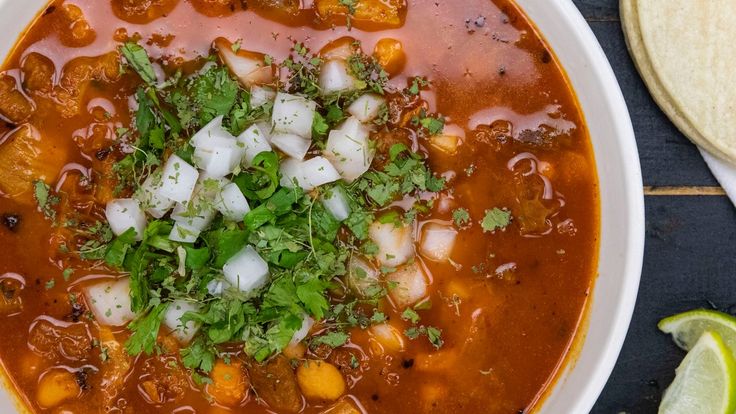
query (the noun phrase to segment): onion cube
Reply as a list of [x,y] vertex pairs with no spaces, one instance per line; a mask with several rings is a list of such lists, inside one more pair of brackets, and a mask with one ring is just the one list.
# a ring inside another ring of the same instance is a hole
[[253,247],[249,245],[242,249],[227,261],[223,268],[223,272],[227,281],[234,287],[247,294],[251,293],[261,288],[267,283],[269,276],[269,270],[267,262],[263,260]]
[[136,233],[135,240],[142,240],[147,223],[145,214],[141,208],[140,201],[133,199],[113,199],[107,203],[105,211],[106,218],[114,234],[118,236],[133,228]]
[[288,188],[301,187],[305,184],[301,167],[302,167],[301,161],[291,158],[281,161],[279,168],[281,176],[280,182],[281,186]]
[[247,200],[238,186],[234,183],[226,184],[215,199],[215,208],[226,218],[233,221],[243,221],[244,217],[250,210],[250,208]]
[[319,78],[319,86],[323,95],[327,95],[340,92],[346,92],[355,88],[356,80],[350,73],[346,61],[341,59],[327,60],[321,66]]
[[321,200],[322,204],[333,217],[339,221],[345,221],[349,216],[351,211],[347,197],[342,187],[334,187],[322,194]]
[[340,175],[327,159],[320,157],[315,157],[305,161],[301,161],[290,159],[283,161],[280,166],[280,170],[282,175],[281,185],[288,188],[292,188],[297,185],[307,192],[317,187],[327,183],[336,181],[340,179]]
[[163,168],[162,177],[162,183],[157,192],[158,195],[175,201],[181,203],[187,202],[191,197],[195,186],[199,177],[199,171],[175,154],[170,156]]
[[222,127],[223,116],[218,116],[212,120],[193,135],[190,141],[191,145],[196,148],[217,141],[232,139],[232,135]]
[[232,173],[240,163],[244,151],[234,139],[232,144],[227,144],[220,146],[216,146],[208,148],[202,146],[195,148],[192,159],[199,168],[203,170],[204,174],[209,177],[223,177]]
[[303,316],[301,328],[294,333],[290,342],[290,345],[294,345],[301,342],[308,336],[311,329],[315,323],[314,319],[305,314]]
[[340,179],[340,175],[330,161],[323,157],[318,156],[302,162],[301,169],[306,185],[312,189],[328,183],[336,181]]
[[185,344],[190,342],[199,329],[199,324],[194,321],[188,321],[184,324],[181,320],[182,316],[188,312],[197,312],[201,309],[197,304],[179,299],[169,303],[167,308],[163,316],[163,324],[170,330],[172,335],[181,343]]
[[299,160],[303,159],[311,146],[311,141],[298,135],[286,133],[273,134],[271,138],[271,143],[284,153],[292,158]]
[[264,84],[273,82],[274,72],[274,67],[266,62],[264,54],[240,49],[236,51],[233,50],[233,44],[226,38],[218,37],[214,43],[218,51],[219,56],[228,68],[238,79],[243,85],[248,86],[255,84]]
[[381,347],[380,351],[385,352],[394,353],[402,351],[404,348],[404,341],[402,333],[397,329],[388,323],[383,323],[381,324],[373,325],[368,330],[372,337],[379,343]]
[[135,313],[131,310],[130,287],[130,282],[128,277],[112,281],[100,282],[85,288],[84,293],[88,307],[94,315],[97,322],[102,325],[109,326],[120,326],[125,324],[135,318]]
[[371,239],[378,247],[378,252],[375,256],[381,264],[388,267],[396,267],[406,262],[414,256],[415,252],[414,247],[413,230],[412,226],[402,224],[397,227],[394,223],[382,223],[379,221],[374,221],[369,228],[369,235]]
[[375,94],[364,94],[357,99],[348,107],[347,111],[352,115],[356,117],[360,122],[365,123],[369,122],[375,119],[378,115],[382,106],[385,105],[385,99],[379,95]]
[[381,293],[381,286],[379,278],[379,271],[368,261],[364,258],[356,255],[352,255],[348,263],[347,285],[355,294],[362,298],[369,299],[374,297]]
[[265,133],[259,124],[253,124],[245,130],[242,134],[237,137],[237,141],[243,145],[244,153],[243,159],[247,166],[251,166],[254,158],[261,152],[265,152],[272,151],[272,148],[269,142],[266,131]]
[[276,96],[276,92],[272,89],[267,87],[257,86],[253,85],[250,90],[250,104],[251,108],[256,108],[261,106],[269,102],[273,102]]
[[458,233],[456,229],[451,226],[434,223],[428,223],[422,227],[422,235],[420,247],[420,251],[424,257],[436,261],[447,261],[450,257]]
[[374,153],[370,146],[369,135],[369,131],[356,117],[350,117],[343,123],[339,129],[332,130],[329,134],[324,154],[332,163],[345,181],[349,183],[353,181],[359,177],[369,169],[373,159]]
[[171,217],[175,222],[183,224],[189,229],[199,232],[206,230],[213,220],[217,212],[214,207],[209,204],[200,203],[192,202],[185,204],[177,204],[172,212]]
[[419,263],[414,262],[403,266],[394,272],[386,276],[386,279],[392,287],[389,288],[389,296],[394,305],[399,309],[412,305],[424,298],[427,294],[428,283],[426,275]]
[[170,240],[183,243],[194,243],[200,235],[201,231],[194,228],[183,223],[179,222],[175,222],[171,231],[168,237]]
[[143,209],[150,215],[157,219],[162,217],[174,206],[175,202],[172,200],[161,196],[158,191],[162,184],[162,170],[156,170],[148,176],[142,185],[140,191],[136,195],[141,204]]
[[272,114],[272,124],[274,131],[281,133],[292,134],[311,139],[312,135],[312,124],[315,116],[316,108],[316,102],[310,100],[300,96],[279,92],[275,99]]

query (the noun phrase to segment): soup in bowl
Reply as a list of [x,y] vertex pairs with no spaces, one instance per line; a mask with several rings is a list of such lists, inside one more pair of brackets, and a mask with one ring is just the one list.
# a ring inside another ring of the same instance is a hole
[[[316,0],[312,2],[211,0],[77,1],[47,3],[9,54],[0,79],[0,216],[1,327],[12,334],[0,339],[0,359],[24,408],[30,412],[353,413],[401,412],[527,412],[540,408],[549,389],[571,360],[582,335],[598,269],[599,244],[622,251],[627,236],[635,241],[640,209],[629,172],[606,188],[623,189],[629,218],[613,214],[601,222],[601,194],[590,132],[573,88],[555,54],[522,10],[512,1],[467,0],[462,7],[430,1]],[[628,267],[609,308],[616,332],[603,349],[617,353],[635,292],[637,243],[620,264]],[[607,223],[626,223],[612,239],[605,233]],[[609,365],[591,375],[607,377]],[[621,163],[612,155],[603,166]]]

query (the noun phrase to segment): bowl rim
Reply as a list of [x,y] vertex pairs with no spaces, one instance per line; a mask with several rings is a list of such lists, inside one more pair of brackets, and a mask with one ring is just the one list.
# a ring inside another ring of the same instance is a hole
[[[572,0],[512,0],[525,14],[551,49],[558,57],[558,61],[567,75],[567,66],[557,53],[561,46],[549,43],[547,33],[539,28],[535,15],[539,15],[542,8],[556,8],[558,15],[564,19],[556,24],[569,27],[580,49],[576,51],[586,63],[586,67],[604,87],[598,92],[601,101],[607,105],[607,112],[611,115],[618,146],[625,165],[617,171],[621,176],[625,191],[625,198],[620,205],[626,209],[627,228],[623,258],[622,273],[618,275],[622,293],[617,299],[604,344],[596,351],[595,366],[591,367],[588,381],[575,393],[576,397],[565,403],[570,413],[589,413],[601,394],[614,368],[624,344],[634,312],[639,289],[644,256],[645,234],[645,215],[643,185],[640,160],[633,126],[625,99],[612,67],[592,29]],[[558,389],[564,386],[566,378],[578,369],[577,356],[586,348],[588,327],[581,326],[577,335],[578,339],[572,350],[573,355],[567,359],[556,378],[547,391],[537,410],[547,414],[545,408]],[[598,273],[586,317],[588,320],[596,305],[601,266],[599,258]],[[587,125],[590,125],[584,105],[577,99]],[[596,167],[600,166],[599,157],[604,157],[594,149],[593,153],[596,158]],[[605,216],[603,203],[601,201],[601,233]],[[579,97],[573,80],[568,76],[572,91]],[[599,257],[605,253],[600,245]],[[602,197],[603,187],[599,185],[599,193]],[[600,184],[601,170],[597,169]],[[591,145],[595,141],[591,135]],[[535,4],[544,2],[543,6]],[[540,13],[550,13],[546,10]]]

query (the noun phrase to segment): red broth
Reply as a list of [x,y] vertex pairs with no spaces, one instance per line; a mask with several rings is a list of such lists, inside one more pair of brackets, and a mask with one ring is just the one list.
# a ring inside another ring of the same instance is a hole
[[[111,386],[100,379],[109,367],[97,345],[103,332],[85,314],[78,295],[86,280],[111,273],[105,267],[76,263],[74,274],[62,274],[69,265],[58,253],[58,231],[37,207],[27,178],[40,176],[62,189],[66,178],[91,173],[104,164],[85,145],[93,140],[112,140],[116,128],[130,126],[129,100],[141,80],[129,76],[108,82],[102,80],[112,65],[99,64],[96,79],[75,83],[74,65],[90,64],[83,59],[113,52],[126,37],[140,39],[152,58],[165,66],[178,66],[210,54],[214,38],[242,39],[243,48],[266,53],[281,61],[298,40],[314,50],[341,36],[354,36],[369,53],[380,38],[400,40],[407,56],[402,71],[389,82],[404,87],[414,75],[427,76],[434,84],[423,96],[430,108],[464,130],[465,138],[453,156],[427,145],[432,170],[451,178],[450,190],[421,222],[452,222],[452,212],[459,206],[468,210],[473,223],[461,232],[450,263],[425,262],[431,276],[430,297],[434,307],[423,314],[423,321],[443,329],[444,346],[436,351],[427,341],[405,339],[403,352],[378,351],[367,333],[356,329],[349,344],[321,356],[339,367],[348,384],[347,398],[367,413],[428,412],[528,413],[554,380],[579,330],[596,272],[599,231],[599,201],[595,164],[585,123],[575,95],[552,51],[517,6],[508,0],[409,1],[402,26],[388,29],[358,24],[350,30],[339,20],[334,27],[318,20],[310,8],[292,17],[238,1],[198,0],[136,2],[154,18],[115,13],[110,0],[53,1],[30,26],[4,64],[0,102],[0,216],[0,271],[3,293],[0,297],[0,358],[17,390],[33,412],[103,413],[103,399]],[[186,370],[173,368],[177,355],[138,356],[115,397],[116,412],[253,413],[272,412],[250,392],[248,398],[231,408],[211,405],[203,386],[195,384]],[[39,405],[39,379],[54,367],[76,372],[83,368],[87,390],[48,410]],[[483,233],[480,221],[487,209],[509,208],[515,220],[503,231]],[[41,93],[27,91],[39,56],[53,62],[54,73],[39,73]],[[100,219],[100,207],[94,196],[79,197],[74,207]],[[15,145],[18,129],[33,127],[36,139],[30,146]],[[152,402],[143,385],[154,377],[166,396]],[[323,413],[331,404],[304,401],[303,413]],[[409,326],[394,309],[385,309],[392,324],[402,331]],[[57,96],[52,89],[65,82],[81,96]],[[85,20],[69,18],[64,6],[75,4]],[[232,345],[233,357],[248,362],[239,345]],[[129,335],[124,328],[112,333],[122,341]]]

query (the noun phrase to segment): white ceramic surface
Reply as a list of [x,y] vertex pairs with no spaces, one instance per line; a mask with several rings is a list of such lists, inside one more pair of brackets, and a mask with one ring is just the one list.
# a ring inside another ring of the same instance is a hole
[[[601,190],[602,226],[599,268],[585,340],[575,360],[569,365],[542,406],[541,414],[584,414],[589,412],[606,382],[617,358],[627,331],[637,295],[643,255],[644,233],[644,211],[641,175],[638,154],[629,115],[618,84],[607,60],[588,25],[570,0],[516,0],[535,23],[562,63],[576,91],[586,119],[594,147]],[[0,55],[5,56],[17,38],[47,0],[0,0],[0,26],[4,29],[0,39]],[[4,392],[0,397],[0,413],[16,412],[14,398]]]

